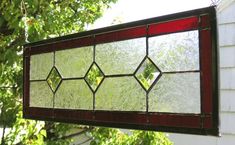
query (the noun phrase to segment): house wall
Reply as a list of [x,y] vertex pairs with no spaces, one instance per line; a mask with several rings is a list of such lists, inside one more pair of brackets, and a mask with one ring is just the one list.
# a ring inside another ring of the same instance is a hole
[[218,45],[220,56],[219,55],[220,90],[220,109],[219,113],[220,117],[220,129],[221,137],[202,136],[196,135],[172,134],[169,135],[170,139],[174,142],[175,145],[229,145],[235,145],[235,0],[222,0],[217,7],[217,12],[218,34]]

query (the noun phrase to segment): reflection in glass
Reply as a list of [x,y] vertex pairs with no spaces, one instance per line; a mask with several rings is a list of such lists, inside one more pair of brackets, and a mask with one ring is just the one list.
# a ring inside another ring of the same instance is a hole
[[158,82],[153,88],[149,94],[149,111],[152,112],[160,112],[181,113],[200,113],[200,73],[179,73],[177,74],[163,74]]

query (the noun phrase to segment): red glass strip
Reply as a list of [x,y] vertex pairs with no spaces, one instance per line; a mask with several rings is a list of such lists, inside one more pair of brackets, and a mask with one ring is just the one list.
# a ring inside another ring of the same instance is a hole
[[70,121],[74,120],[74,121],[79,119],[80,120],[92,120],[93,118],[93,112],[91,111],[80,111],[65,109],[54,109],[54,117],[60,120],[72,120]]
[[202,98],[202,112],[205,113],[212,113],[212,44],[210,30],[203,30],[201,31],[200,32],[200,42],[201,47],[200,47],[201,65],[201,74],[202,82],[201,80]]
[[201,120],[199,115],[193,115],[195,116],[190,115],[184,116],[185,115],[170,114],[172,115],[166,114],[154,115],[153,113],[153,115],[149,115],[149,123],[154,126],[158,126],[179,127],[198,128],[200,128],[200,120]]
[[107,111],[99,111],[95,112],[95,121],[107,122],[120,123],[137,124],[146,124],[147,120],[146,115],[144,112],[143,114],[132,112],[123,112]]
[[93,36],[88,36],[90,37],[84,37],[80,38],[67,41],[63,42],[56,43],[54,47],[57,49],[55,50],[59,50],[67,48],[75,48],[85,46],[94,45],[94,40]]
[[94,45],[94,38],[91,36],[87,37],[84,37],[71,40],[68,40],[55,43],[49,44],[44,45],[36,46],[32,48],[30,53],[33,55],[33,54],[37,54],[51,52],[61,50],[73,48],[76,48],[85,46]]
[[48,45],[44,45],[36,46],[32,47],[30,51],[31,55],[45,53],[49,52],[53,52],[54,50],[53,44],[46,44]]
[[24,99],[23,101],[24,109],[28,107],[29,107],[29,88],[30,82],[29,84],[30,65],[30,49],[25,49],[24,53],[23,56],[24,54],[23,60],[24,58],[23,63],[23,69],[24,67],[23,71],[24,75],[23,81],[24,81],[23,85],[24,83],[24,88],[23,92],[24,96],[23,99]]
[[103,43],[111,42],[116,41],[128,39],[139,38],[137,37],[142,37],[146,36],[146,26],[138,26],[140,27],[136,27],[123,30],[117,31],[101,34],[95,35],[95,40],[96,44]]
[[206,28],[210,27],[210,19],[209,15],[204,15],[200,17],[201,22],[200,26],[201,24],[201,28]]
[[212,124],[213,121],[211,116],[207,116],[203,118],[203,128],[207,128],[208,129],[212,128],[213,125]]
[[152,24],[149,26],[149,30],[148,33],[150,36],[155,35],[165,34],[175,32],[190,30],[198,29],[198,17],[189,17],[191,18],[179,19],[181,20],[176,20],[165,22],[158,23],[154,24]]
[[54,115],[53,113],[53,109],[45,108],[44,108],[31,107],[27,108],[23,111],[25,111],[23,115],[24,115],[25,118],[29,118],[44,119],[52,119]]

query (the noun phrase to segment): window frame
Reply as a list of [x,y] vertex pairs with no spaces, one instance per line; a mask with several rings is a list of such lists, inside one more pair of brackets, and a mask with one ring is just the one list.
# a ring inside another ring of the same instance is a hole
[[[219,132],[218,125],[219,125],[218,104],[218,61],[217,38],[216,13],[215,7],[209,7],[173,14],[122,24],[98,29],[74,34],[46,40],[30,43],[24,45],[23,64],[24,72],[23,111],[24,118],[33,119],[53,121],[73,123],[88,125],[123,128],[160,131],[169,132],[195,134],[219,136]],[[30,56],[32,55],[79,47],[103,43],[130,39],[144,37],[149,37],[180,32],[189,31],[192,30],[199,30],[200,75],[201,89],[201,114],[167,113],[150,112],[124,111],[113,111],[81,110],[60,109],[33,107],[29,107],[30,97],[29,93],[30,91]],[[191,25],[187,25],[182,28],[181,23]],[[169,26],[176,26],[174,27],[167,27]]]

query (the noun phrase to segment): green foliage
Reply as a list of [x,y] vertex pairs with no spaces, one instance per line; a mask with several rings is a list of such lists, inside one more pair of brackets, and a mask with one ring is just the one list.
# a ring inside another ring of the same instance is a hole
[[10,145],[19,143],[23,144],[27,144],[38,145],[43,144],[44,137],[46,137],[46,131],[44,128],[44,122],[42,121],[27,120],[22,118],[22,111],[19,111],[17,115],[17,118],[10,132],[11,133],[8,133],[5,139],[5,144],[9,144]]
[[91,143],[91,145],[110,145],[108,144],[117,145],[172,145],[172,142],[166,137],[164,133],[155,132],[149,131],[132,131],[128,133],[125,133],[117,129],[103,128],[95,128],[91,133],[94,138],[95,138]]
[[13,95],[16,90],[14,89],[16,88],[8,88],[2,89],[0,87],[0,107],[1,111],[0,116],[0,124],[7,126],[12,126],[13,124],[16,120],[16,116],[13,116],[14,113],[15,115],[18,111],[20,106],[19,105],[20,102],[17,101],[14,95]]
[[[101,17],[103,10],[108,7],[113,2],[117,0],[38,0],[1,0],[0,3],[0,85],[0,126],[11,128],[9,133],[7,133],[1,141],[1,144],[26,144],[39,145],[43,144],[54,145],[63,145],[70,144],[72,140],[68,137],[63,137],[68,134],[71,129],[78,128],[85,128],[77,125],[57,123],[38,121],[23,119],[22,112],[22,102],[23,68],[23,58],[22,60],[23,49],[22,45],[27,42],[31,42],[54,37],[73,33],[81,31],[89,24],[93,23],[97,18]],[[96,128],[91,131],[91,134],[94,139],[91,144],[161,144],[166,145],[171,144],[164,134],[160,133],[139,131],[133,131],[131,135],[123,133],[116,129]],[[92,76],[88,76],[97,83],[99,81],[99,77],[94,80]],[[93,75],[99,75],[96,68]]]

